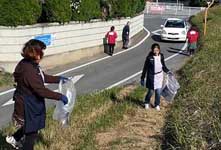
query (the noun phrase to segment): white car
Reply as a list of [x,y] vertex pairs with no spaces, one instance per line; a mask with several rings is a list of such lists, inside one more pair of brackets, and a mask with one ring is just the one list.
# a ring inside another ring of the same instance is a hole
[[187,34],[189,26],[187,25],[186,21],[182,20],[183,19],[173,18],[169,18],[165,21],[164,25],[161,25],[162,30],[160,36],[161,36],[161,40],[170,41],[186,41],[187,37]]

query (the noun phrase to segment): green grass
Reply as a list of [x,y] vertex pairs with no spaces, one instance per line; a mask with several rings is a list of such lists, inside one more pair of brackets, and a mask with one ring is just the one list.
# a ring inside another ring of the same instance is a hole
[[[122,88],[116,88],[98,93],[90,94],[78,97],[77,101],[71,116],[69,128],[61,128],[60,124],[52,119],[53,109],[54,108],[50,108],[47,112],[46,129],[41,130],[39,139],[35,146],[35,150],[40,150],[44,149],[51,150],[73,150],[82,149],[86,150],[99,149],[96,145],[96,133],[102,132],[111,127],[115,126],[121,120],[125,114],[133,115],[135,113],[133,108],[135,107],[142,98],[145,91],[139,87],[133,92],[125,97],[118,96]],[[5,136],[14,132],[15,128],[11,125],[1,130],[0,135],[0,150],[5,148],[8,150],[11,148],[5,141]]]
[[221,63],[221,6],[213,8],[209,11],[207,34],[204,38],[203,33],[203,14],[200,14],[192,18],[192,22],[198,26],[201,32],[200,47],[198,52],[194,58],[179,71],[181,88],[168,116],[168,120],[165,127],[165,141],[163,149],[185,149],[189,150],[194,149],[217,149],[220,147],[221,133]]
[[13,85],[13,79],[12,74],[3,72],[0,72],[0,87],[11,86]]

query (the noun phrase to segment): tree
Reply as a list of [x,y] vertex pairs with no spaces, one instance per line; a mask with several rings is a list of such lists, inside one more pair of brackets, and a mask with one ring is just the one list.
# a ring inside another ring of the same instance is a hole
[[109,3],[111,7],[110,12],[111,17],[132,17],[137,13],[139,13],[144,10],[145,5],[145,1],[143,0],[108,0],[108,4]]
[[144,0],[137,0],[138,4],[138,6],[136,10],[136,13],[140,13],[140,12],[144,11],[146,3],[146,1]]
[[207,4],[206,0],[190,0],[190,1],[189,5],[195,7],[199,7],[199,6],[203,7],[207,6]]
[[45,8],[44,6],[46,20],[50,22],[58,22],[62,24],[66,23],[64,22],[69,22],[71,19],[72,14],[71,11],[71,4],[69,0],[47,0],[45,3]]
[[107,20],[110,16],[110,5],[107,0],[100,0],[100,7],[102,15],[102,19],[105,20]]
[[90,21],[92,19],[96,19],[101,17],[100,1],[98,0],[72,0],[72,20],[77,21]]
[[7,26],[12,26],[25,25],[29,25],[37,23],[37,21],[41,14],[41,6],[39,2],[39,0],[1,0],[0,3],[0,25]]

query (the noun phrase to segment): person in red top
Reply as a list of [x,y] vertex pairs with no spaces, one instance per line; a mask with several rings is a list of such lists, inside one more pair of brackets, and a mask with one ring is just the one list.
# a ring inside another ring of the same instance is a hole
[[188,51],[190,56],[192,56],[194,54],[195,50],[197,47],[197,42],[199,37],[199,33],[196,28],[197,27],[192,26],[190,30],[189,30],[187,34],[188,44]]
[[112,56],[114,52],[115,42],[116,44],[117,33],[113,30],[115,30],[115,28],[113,25],[110,30],[106,35],[106,37],[108,42],[109,50],[109,54]]

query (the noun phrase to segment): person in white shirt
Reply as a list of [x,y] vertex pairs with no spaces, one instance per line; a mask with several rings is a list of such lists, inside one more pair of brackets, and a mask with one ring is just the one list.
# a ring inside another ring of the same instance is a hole
[[158,110],[160,110],[160,101],[161,91],[163,83],[163,72],[169,73],[172,74],[172,72],[166,67],[165,63],[164,56],[160,51],[160,45],[156,43],[154,43],[151,48],[151,51],[146,58],[142,73],[141,78],[141,85],[144,86],[144,81],[146,77],[146,87],[148,88],[148,92],[145,98],[145,108],[148,109],[149,107],[150,100],[155,90],[155,102],[154,107]]

